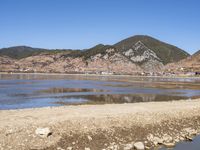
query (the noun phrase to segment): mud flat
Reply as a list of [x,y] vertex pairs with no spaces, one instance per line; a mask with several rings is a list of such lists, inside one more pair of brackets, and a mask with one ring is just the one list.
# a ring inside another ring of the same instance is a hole
[[0,149],[4,150],[13,149],[19,150],[20,149],[56,149],[60,150],[67,149],[65,150],[76,149],[91,150],[114,149],[133,149],[134,145],[137,146],[138,143],[144,145],[146,149],[155,147],[159,147],[159,145],[174,146],[174,144],[182,140],[191,140],[196,135],[200,133],[200,99],[193,100],[186,100],[166,102],[152,102],[144,103],[122,104],[90,105],[71,106],[53,107],[15,110],[0,110]]

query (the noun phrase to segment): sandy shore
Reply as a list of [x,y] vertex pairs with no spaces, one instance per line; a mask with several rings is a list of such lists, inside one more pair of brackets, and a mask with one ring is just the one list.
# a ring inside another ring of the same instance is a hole
[[[83,149],[88,148],[97,150],[100,149],[112,149],[112,147],[120,149],[128,144],[141,141],[148,147],[158,144],[150,140],[151,135],[161,138],[167,135],[171,137],[173,141],[177,142],[184,139],[182,135],[185,129],[188,128],[194,129],[198,134],[200,130],[200,99],[195,99],[195,100],[164,102],[135,103],[133,104],[118,104],[96,105],[66,106],[49,108],[42,108],[18,110],[0,110],[0,149],[4,150],[13,149],[71,149],[69,148],[78,149]],[[52,135],[45,137],[41,137],[34,132],[39,127],[43,128],[47,127],[51,130]]]

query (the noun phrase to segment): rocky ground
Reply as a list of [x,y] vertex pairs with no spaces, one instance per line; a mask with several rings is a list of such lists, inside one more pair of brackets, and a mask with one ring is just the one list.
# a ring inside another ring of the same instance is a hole
[[116,150],[120,149],[124,150],[139,149],[158,149],[161,144],[171,148],[177,142],[184,140],[191,140],[196,135],[200,133],[200,99],[194,100],[165,102],[152,102],[146,103],[124,104],[92,105],[70,106],[47,108],[28,109],[20,110],[0,110],[0,149],[5,150],[14,149],[18,150],[35,149],[58,150],[70,150],[74,149],[87,150],[100,150],[104,149],[109,150]]

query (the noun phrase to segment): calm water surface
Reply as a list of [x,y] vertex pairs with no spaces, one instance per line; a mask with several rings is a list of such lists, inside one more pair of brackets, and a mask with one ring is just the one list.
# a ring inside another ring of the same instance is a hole
[[[0,109],[17,109],[30,108],[52,106],[57,106],[75,104],[94,104],[117,103],[130,103],[139,102],[162,101],[179,100],[181,99],[190,100],[194,98],[200,97],[200,79],[196,78],[177,78],[135,77],[109,76],[111,77],[101,76],[89,76],[67,75],[50,75],[28,74],[0,74]],[[182,142],[177,144],[174,150],[200,150],[200,136],[197,136],[192,143],[186,142]],[[161,150],[166,150],[165,148],[161,148]]]
[[161,101],[165,101],[185,99],[190,100],[191,98],[200,97],[200,79],[176,78],[171,79],[169,78],[156,78],[134,77],[123,77],[115,76],[117,77],[109,76],[111,77],[101,76],[89,76],[67,75],[50,75],[28,74],[0,74],[0,109],[12,109],[31,108],[35,107],[56,106],[71,104],[93,104],[116,103],[131,103],[138,102]]
[[198,136],[194,138],[192,142],[181,142],[176,145],[175,148],[171,149],[162,148],[159,150],[200,150],[200,136]]

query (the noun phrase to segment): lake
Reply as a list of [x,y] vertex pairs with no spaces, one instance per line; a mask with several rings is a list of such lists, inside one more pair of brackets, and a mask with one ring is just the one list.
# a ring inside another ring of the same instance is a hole
[[56,75],[34,74],[0,74],[0,109],[17,109],[30,108],[52,106],[72,105],[83,104],[95,104],[118,103],[131,103],[140,102],[161,101],[165,101],[185,99],[189,100],[200,96],[200,79],[196,78],[169,78],[147,77],[114,76],[97,76],[75,75]]
[[[180,142],[177,144],[176,145],[173,149],[174,150],[199,150],[200,148],[200,136],[198,136],[194,138],[192,142],[188,142],[184,141]],[[162,150],[169,150],[165,148],[164,148],[159,149]],[[170,150],[172,150],[171,148]]]
[[[35,74],[0,74],[0,109],[3,110],[10,109],[14,109],[35,108],[40,107],[70,105],[95,104],[122,103],[131,103],[142,102],[161,101],[184,100],[189,100],[200,97],[200,79],[196,78],[171,78],[149,77],[142,77],[120,76],[104,76],[70,75],[57,75]],[[192,143],[186,142],[181,142],[177,144],[174,150],[197,150],[200,146],[200,136],[197,136]],[[166,150],[165,148],[161,148],[161,150]]]

